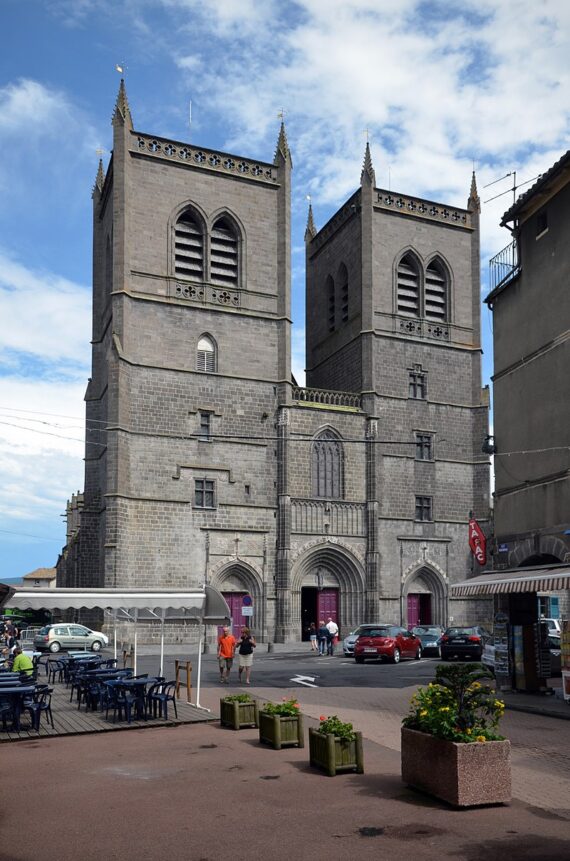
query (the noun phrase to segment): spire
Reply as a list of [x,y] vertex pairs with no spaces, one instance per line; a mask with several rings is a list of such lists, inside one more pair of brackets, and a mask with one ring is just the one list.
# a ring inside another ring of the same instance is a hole
[[476,180],[475,172],[473,169],[472,178],[470,192],[467,205],[468,210],[480,212],[480,199],[478,194]]
[[373,188],[376,184],[375,173],[373,168],[370,150],[369,142],[367,140],[364,158],[363,166],[361,174],[361,185],[363,181],[365,176],[367,176]]
[[93,185],[92,196],[94,198],[96,193],[101,194],[103,187],[105,179],[105,175],[103,167],[103,163],[102,159],[99,159],[99,163],[94,186]]
[[279,155],[285,161],[289,161],[290,166],[292,167],[292,161],[287,139],[284,121],[282,118],[274,159],[274,164],[278,165]]
[[317,232],[314,222],[313,216],[312,203],[310,202],[309,204],[307,222],[304,238],[306,243],[311,241]]
[[113,124],[116,122],[126,123],[132,130],[133,126],[133,123],[128,102],[124,79],[121,78],[119,90],[112,120]]

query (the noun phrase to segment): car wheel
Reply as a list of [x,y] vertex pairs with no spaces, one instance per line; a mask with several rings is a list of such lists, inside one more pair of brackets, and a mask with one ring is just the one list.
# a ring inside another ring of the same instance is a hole
[[400,661],[400,650],[397,648],[395,648],[392,657],[392,662],[397,665]]
[[358,664],[364,664],[365,659],[362,657],[358,656],[356,657],[355,658],[355,662]]
[[92,643],[91,650],[95,652],[97,652],[101,650],[102,646],[101,641],[97,641],[97,640]]
[[55,653],[59,652],[61,648],[61,646],[59,642],[54,641],[50,644],[49,649],[50,652]]
[[419,646],[416,652],[415,659],[417,660],[421,659],[422,655],[422,650]]

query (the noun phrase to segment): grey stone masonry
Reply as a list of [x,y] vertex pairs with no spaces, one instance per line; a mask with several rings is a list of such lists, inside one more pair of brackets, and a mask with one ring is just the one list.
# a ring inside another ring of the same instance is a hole
[[[290,342],[290,187],[292,162],[284,126],[280,129],[274,158],[263,162],[136,131],[122,82],[113,118],[113,156],[105,172],[100,164],[93,194],[93,307],[92,370],[86,393],[87,434],[84,489],[58,570],[60,584],[184,589],[210,582],[232,602],[235,625],[240,625],[239,595],[251,594],[255,611],[251,622],[259,639],[295,642],[318,614],[334,614],[343,630],[371,620],[411,624],[414,601],[437,623],[470,616],[468,603],[450,612],[448,584],[468,574],[467,519],[472,509],[485,526],[488,516],[488,462],[480,452],[487,425],[487,395],[481,392],[478,296],[478,211],[472,199],[465,210],[377,190],[368,149],[360,187],[319,232],[310,213],[307,229],[307,389],[292,386]],[[404,256],[417,267],[418,315],[403,315],[398,285]],[[433,293],[440,317],[429,318]]]

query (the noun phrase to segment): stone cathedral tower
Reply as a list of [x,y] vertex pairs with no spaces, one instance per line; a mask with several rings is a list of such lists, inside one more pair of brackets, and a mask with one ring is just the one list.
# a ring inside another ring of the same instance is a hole
[[226,594],[236,628],[251,620],[241,614],[244,594],[253,597],[253,627],[261,640],[298,640],[310,622],[331,614],[345,630],[365,621],[446,623],[451,618],[477,620],[473,605],[449,599],[448,585],[468,574],[467,521],[470,509],[484,522],[488,506],[488,462],[480,453],[487,426],[487,402],[480,385],[478,200],[474,181],[466,210],[377,189],[368,146],[359,188],[319,232],[310,210],[307,228],[307,389],[292,384],[290,354],[290,189],[292,162],[283,124],[273,161],[261,162],[136,131],[122,81],[113,117],[113,155],[105,173],[100,164],[93,193],[93,301],[92,374],[86,393],[87,440],[84,493],[69,505],[68,540],[57,569],[60,585],[154,588],[194,587],[208,581]]

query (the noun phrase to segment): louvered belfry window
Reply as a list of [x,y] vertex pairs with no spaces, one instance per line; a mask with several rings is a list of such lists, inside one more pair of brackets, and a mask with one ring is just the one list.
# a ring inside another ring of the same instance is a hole
[[325,430],[313,441],[312,456],[312,481],[314,497],[335,498],[344,498],[344,453],[341,440],[331,430]]
[[228,218],[219,218],[213,226],[211,236],[210,271],[210,281],[214,284],[221,286],[238,287],[238,239],[234,228]]
[[432,320],[443,321],[447,321],[447,280],[442,267],[437,261],[433,261],[427,268],[425,282],[425,317]]
[[202,336],[199,341],[197,347],[197,360],[196,364],[197,370],[211,373],[215,373],[217,369],[216,364],[216,349],[212,339],[207,336]]
[[175,231],[175,274],[181,277],[197,280],[204,280],[204,241],[202,229],[194,214],[190,211],[186,211],[181,215],[176,224]]
[[413,258],[409,255],[405,255],[399,263],[397,271],[397,307],[398,313],[406,316],[419,317],[420,313],[420,285],[418,268]]
[[335,292],[335,286],[334,281],[330,275],[326,278],[326,289],[328,308],[328,332],[334,332],[336,325],[336,315]]

